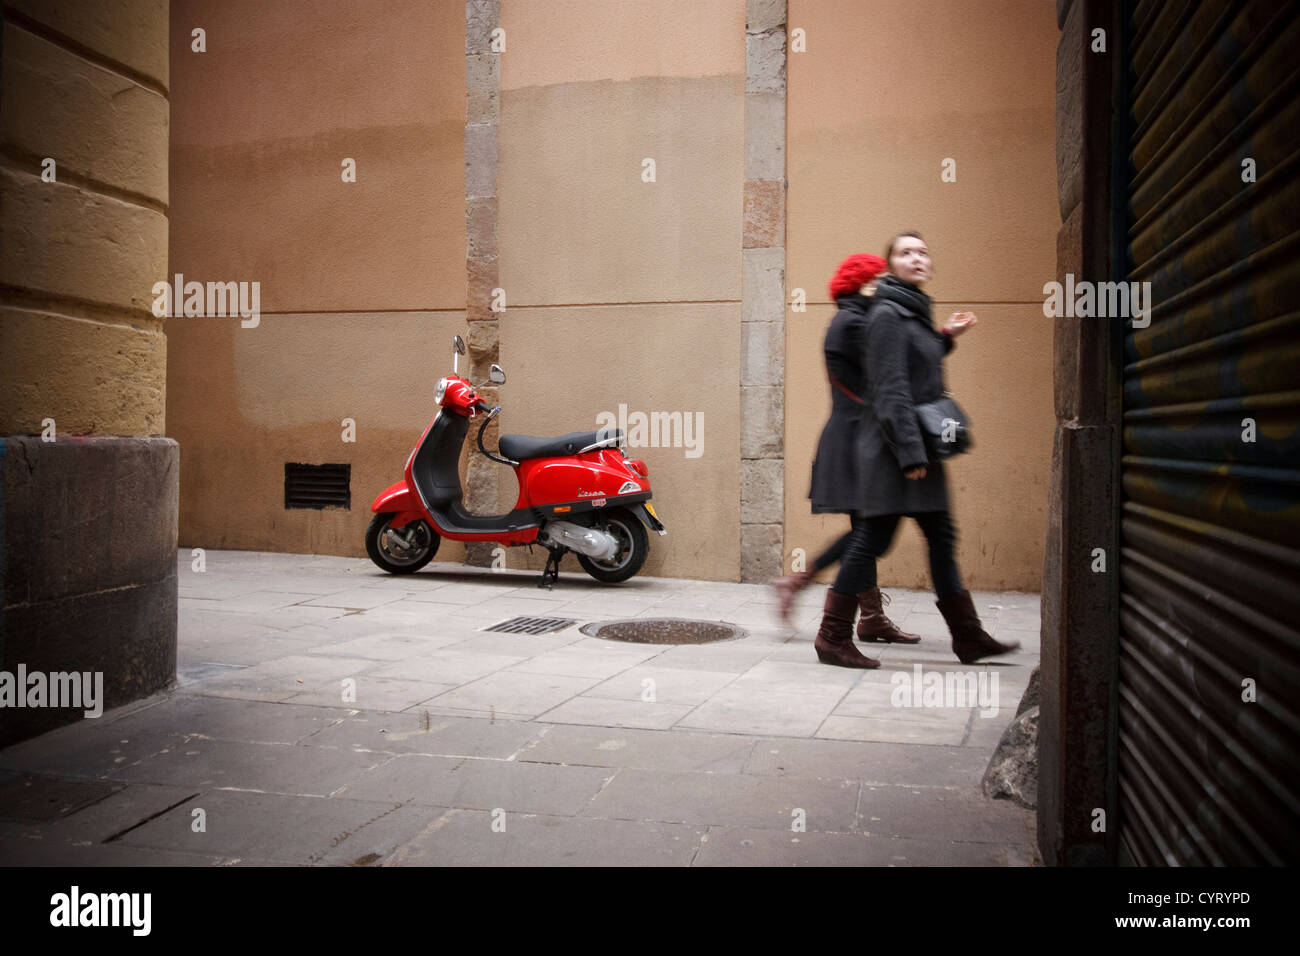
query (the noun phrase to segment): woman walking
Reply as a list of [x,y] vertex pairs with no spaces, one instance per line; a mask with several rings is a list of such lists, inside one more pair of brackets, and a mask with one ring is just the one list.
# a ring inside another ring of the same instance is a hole
[[[878,280],[888,266],[879,256],[861,254],[845,258],[830,282],[829,291],[838,308],[829,328],[824,345],[827,374],[831,386],[832,412],[820,440],[813,466],[810,494],[813,513],[856,513],[866,502],[859,431],[863,418],[865,373],[863,355],[867,315]],[[857,630],[859,640],[892,643],[918,643],[921,637],[900,631],[883,612],[881,591],[873,584],[853,596],[853,608],[849,612],[850,633],[829,637],[834,648],[819,648],[819,655],[827,655],[844,666],[875,667],[880,663],[860,653],[853,644],[851,630],[853,611],[862,611]],[[842,558],[853,536],[850,531],[815,559],[812,570],[776,581],[784,620],[796,593],[809,583],[817,572]]]
[[859,654],[852,643],[853,616],[860,593],[876,590],[876,559],[888,550],[901,517],[908,515],[917,521],[927,541],[931,577],[940,610],[951,632],[953,653],[964,663],[1016,650],[1018,643],[1003,644],[984,632],[954,559],[955,530],[951,517],[944,464],[929,459],[915,408],[945,396],[942,362],[958,337],[977,323],[973,313],[955,313],[941,331],[933,328],[930,298],[921,290],[931,277],[931,262],[925,242],[917,232],[896,235],[886,251],[888,273],[877,284],[869,316],[858,325],[861,330],[860,362],[865,374],[854,394],[862,399],[854,456],[861,480],[857,482],[852,524],[838,576],[827,595],[823,619],[814,645],[820,661],[844,667],[874,667],[880,664]]

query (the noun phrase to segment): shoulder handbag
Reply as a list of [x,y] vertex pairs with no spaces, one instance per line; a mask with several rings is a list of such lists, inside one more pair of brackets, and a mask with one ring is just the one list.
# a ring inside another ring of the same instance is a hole
[[932,458],[943,459],[969,451],[974,445],[969,418],[951,397],[945,396],[937,400],[916,406],[918,420],[927,452]]

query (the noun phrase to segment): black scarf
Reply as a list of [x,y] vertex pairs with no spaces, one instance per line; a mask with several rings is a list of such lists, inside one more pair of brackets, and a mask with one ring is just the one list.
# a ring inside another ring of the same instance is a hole
[[897,278],[889,273],[879,279],[874,299],[892,302],[900,306],[903,312],[923,318],[928,324],[932,324],[931,298],[916,287]]
[[857,311],[865,313],[868,309],[873,299],[858,292],[846,292],[836,297],[836,306],[841,309],[852,307]]

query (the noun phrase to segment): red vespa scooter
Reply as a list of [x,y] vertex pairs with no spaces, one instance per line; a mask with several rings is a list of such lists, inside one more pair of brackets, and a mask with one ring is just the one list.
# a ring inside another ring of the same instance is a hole
[[[388,487],[372,504],[373,517],[366,534],[366,551],[377,566],[393,574],[414,573],[433,559],[442,537],[464,541],[493,541],[509,546],[542,544],[550,553],[539,586],[549,588],[557,581],[559,561],[566,552],[573,551],[584,570],[601,582],[614,583],[628,580],[642,568],[649,551],[647,528],[660,535],[667,534],[650,503],[651,493],[646,463],[626,458],[622,430],[572,433],[553,438],[501,435],[497,456],[483,446],[483,430],[502,408],[488,408],[469,381],[458,374],[458,358],[466,353],[462,338],[454,336],[453,375],[439,380],[434,399],[441,407],[407,460],[404,479]],[[511,513],[479,517],[463,510],[458,463],[471,418],[482,416],[476,442],[484,456],[515,468],[520,494]],[[505,384],[505,373],[494,363],[488,376],[491,384]]]

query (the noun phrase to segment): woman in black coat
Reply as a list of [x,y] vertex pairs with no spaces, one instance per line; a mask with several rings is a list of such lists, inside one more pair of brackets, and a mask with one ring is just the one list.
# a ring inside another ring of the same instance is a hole
[[[866,316],[877,281],[887,268],[885,260],[875,255],[855,254],[842,261],[827,287],[838,308],[830,324],[824,343],[825,362],[831,388],[832,412],[823,430],[813,465],[810,496],[813,512],[852,514],[861,507],[863,477],[857,453],[862,401],[859,395],[864,379],[862,348]],[[919,643],[921,637],[900,631],[883,612],[882,601],[889,600],[874,586],[858,595],[860,615],[857,630],[859,640],[892,643]],[[811,569],[774,581],[780,600],[779,613],[785,621],[796,594],[809,584],[819,571],[842,559],[852,533],[846,533],[814,560]]]
[[954,652],[963,663],[1015,650],[1019,643],[1001,644],[983,631],[968,591],[964,589],[954,557],[955,530],[951,519],[945,469],[941,462],[929,460],[915,408],[945,395],[942,362],[957,337],[977,322],[972,313],[954,313],[945,329],[933,329],[930,298],[921,290],[930,277],[930,258],[924,240],[916,233],[901,233],[889,244],[886,259],[890,272],[879,283],[862,327],[861,350],[864,378],[855,394],[861,397],[856,446],[848,454],[863,478],[852,487],[831,488],[827,493],[837,505],[853,505],[853,525],[836,581],[828,594],[822,623],[815,644],[820,661],[850,667],[877,666],[857,661],[852,652],[852,624],[858,594],[876,586],[876,559],[888,550],[901,516],[913,516],[927,539],[931,576],[940,610],[951,631]]

